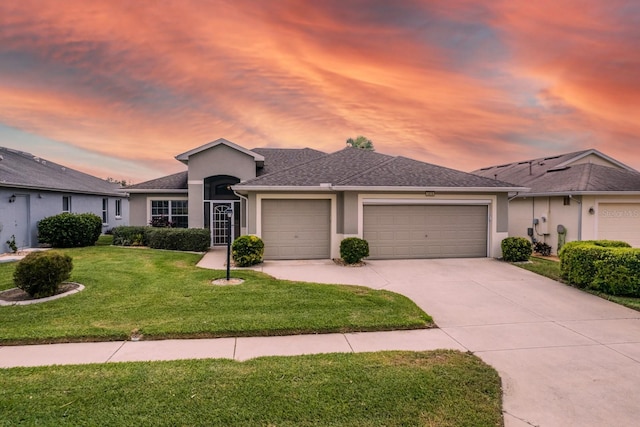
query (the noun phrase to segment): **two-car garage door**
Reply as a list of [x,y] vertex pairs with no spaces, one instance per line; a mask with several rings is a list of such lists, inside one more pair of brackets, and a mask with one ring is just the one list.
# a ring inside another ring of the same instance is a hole
[[365,205],[363,215],[364,239],[368,241],[370,249],[370,259],[444,258],[487,257],[487,245],[488,207],[484,205]]
[[[363,238],[369,242],[371,259],[446,258],[487,257],[488,205],[363,205]],[[265,259],[326,259],[331,257],[331,201],[327,199],[263,199],[261,205],[262,237],[265,244]]]

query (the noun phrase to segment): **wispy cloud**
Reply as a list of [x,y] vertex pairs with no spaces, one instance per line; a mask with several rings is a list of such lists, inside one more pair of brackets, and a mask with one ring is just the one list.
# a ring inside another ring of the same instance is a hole
[[245,146],[313,147],[329,151],[340,149],[347,137],[363,134],[372,139],[380,152],[404,155],[465,170],[504,161],[593,146],[640,168],[640,153],[628,151],[640,130],[637,120],[640,104],[639,54],[633,43],[640,39],[639,10],[631,1],[496,1],[481,5],[471,1],[432,2],[336,1],[313,2],[286,0],[275,2],[232,1],[132,2],[67,0],[61,8],[59,1],[9,2],[0,3],[0,123],[67,148],[69,159],[83,150],[111,158],[129,175],[132,161],[141,165],[138,181],[182,169],[172,156],[222,136]]

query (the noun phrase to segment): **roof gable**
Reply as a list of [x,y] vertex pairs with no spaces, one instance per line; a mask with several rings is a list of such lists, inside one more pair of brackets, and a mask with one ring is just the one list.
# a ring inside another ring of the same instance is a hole
[[189,157],[210,149],[220,145],[224,145],[247,155],[251,157],[261,166],[261,163],[264,162],[264,157],[257,153],[240,146],[234,143],[223,138],[220,138],[216,140],[203,145],[178,155],[175,158],[185,164],[188,164]]
[[75,170],[28,153],[3,147],[0,147],[0,186],[80,193],[88,194],[122,196],[119,185],[85,173]]

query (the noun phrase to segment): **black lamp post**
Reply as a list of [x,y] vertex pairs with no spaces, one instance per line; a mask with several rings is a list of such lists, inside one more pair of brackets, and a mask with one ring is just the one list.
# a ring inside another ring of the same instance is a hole
[[226,274],[226,280],[229,281],[230,279],[230,266],[231,244],[232,239],[231,232],[231,223],[233,216],[233,208],[227,208],[224,212],[226,216],[227,220],[227,251]]

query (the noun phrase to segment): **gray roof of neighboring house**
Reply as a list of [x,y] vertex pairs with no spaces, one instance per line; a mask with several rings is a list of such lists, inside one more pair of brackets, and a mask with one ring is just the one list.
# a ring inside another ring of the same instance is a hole
[[7,187],[23,188],[99,195],[124,196],[124,192],[118,191],[119,185],[79,171],[58,164],[28,153],[3,147],[0,147],[0,186]]
[[146,189],[155,190],[183,190],[187,191],[188,187],[187,181],[188,181],[188,171],[183,171],[173,174],[126,187],[127,191],[131,189],[140,190]]
[[478,188],[511,188],[516,187],[504,182],[402,157],[395,157],[357,148],[348,147],[337,152],[323,156],[301,165],[258,177],[236,185],[237,188],[249,187],[314,187],[323,184],[345,187],[419,187]]
[[[640,173],[633,169],[593,149],[504,164],[479,169],[471,173],[490,178],[494,178],[531,188],[530,194],[596,192],[613,192],[640,191]],[[592,153],[614,164],[619,167],[613,167],[590,163],[572,163]]]

